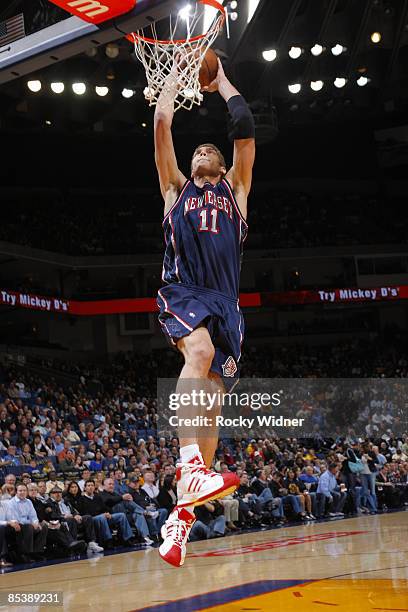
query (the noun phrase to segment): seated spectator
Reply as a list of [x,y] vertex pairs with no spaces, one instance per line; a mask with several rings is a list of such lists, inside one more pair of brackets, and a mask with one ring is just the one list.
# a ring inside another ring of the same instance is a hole
[[9,484],[5,483],[1,488],[0,501],[6,501],[11,499],[15,494],[15,487],[13,484]]
[[167,517],[167,511],[163,508],[159,509],[156,505],[152,504],[151,500],[147,494],[140,488],[140,481],[138,477],[130,477],[128,484],[128,491],[131,495],[133,500],[137,507],[134,514],[134,518],[135,524],[139,532],[145,540],[150,536],[154,541],[158,541],[160,537],[160,530]]
[[85,484],[80,512],[82,516],[87,515],[92,516],[96,531],[98,535],[97,540],[105,549],[112,548],[112,536],[111,525],[119,529],[123,541],[126,545],[133,546],[135,542],[131,528],[124,512],[112,512],[113,503],[106,504],[105,500],[112,502],[112,498],[106,495],[104,500],[100,493],[95,494],[95,483],[91,478]]
[[66,501],[76,512],[76,513],[80,514],[79,509],[81,507],[82,499],[82,492],[80,488],[78,483],[74,481],[70,481],[65,492],[64,491],[63,496]]
[[50,492],[50,500],[48,504],[52,511],[50,519],[57,520],[61,523],[66,524],[68,530],[74,541],[78,541],[78,531],[81,526],[87,547],[87,553],[95,553],[102,552],[103,548],[96,543],[95,529],[91,515],[81,515],[75,508],[71,506],[67,498],[62,499],[62,490],[58,487],[54,487]]
[[66,524],[61,522],[53,516],[52,508],[50,506],[49,502],[42,502],[38,496],[38,486],[32,483],[28,487],[28,495],[33,505],[40,523],[48,527],[47,538],[47,547],[51,554],[54,549],[58,550],[58,554],[71,554],[74,552],[83,552],[85,544],[74,539],[71,535]]
[[38,498],[44,503],[46,503],[48,499],[47,488],[47,483],[43,480],[41,480],[37,482],[37,484]]
[[6,465],[17,466],[21,465],[21,460],[19,456],[17,454],[17,450],[15,446],[9,446],[7,450],[7,454],[3,456],[3,463]]
[[302,509],[296,495],[291,494],[284,486],[283,481],[281,474],[277,471],[272,474],[271,481],[269,482],[269,486],[272,492],[274,499],[280,498],[282,501],[282,515],[284,515],[285,509],[292,512],[294,518],[299,519],[301,518],[301,511]]
[[82,493],[83,492],[86,481],[90,479],[91,477],[91,470],[87,468],[85,468],[82,472],[80,481],[79,479],[77,483],[77,484]]
[[106,457],[102,460],[102,470],[107,472],[114,471],[116,467],[117,463],[117,459],[114,456],[114,452],[112,448],[107,449]]
[[8,550],[6,532],[6,528],[9,524],[6,518],[6,502],[0,500],[0,569],[2,568],[11,567],[13,564],[7,561]]
[[214,538],[223,536],[225,533],[225,518],[222,506],[215,500],[196,507],[193,511],[197,518],[190,532],[189,540],[192,541]]
[[70,441],[66,439],[63,443],[63,446],[61,451],[57,453],[57,455],[59,463],[60,463],[65,460],[67,453],[71,450],[72,446]]
[[284,517],[284,511],[283,502],[278,491],[274,491],[272,487],[273,485],[273,481],[268,482],[266,479],[266,473],[264,469],[256,470],[256,475],[251,484],[251,493],[256,496],[251,499],[258,501],[260,510],[267,510],[271,512],[273,516],[282,521]]
[[301,506],[301,517],[314,520],[316,517],[312,513],[312,498],[308,491],[304,482],[298,478],[297,467],[291,470],[288,470],[287,477],[283,481],[284,486],[287,488],[290,494],[296,495],[300,502]]
[[[46,483],[46,494],[48,495],[51,489],[55,487],[60,487],[58,488],[64,489],[64,484],[62,480],[57,480],[57,475],[55,471],[53,471],[49,473],[49,478],[47,482]],[[39,494],[43,494],[41,490]]]
[[33,457],[31,453],[31,448],[29,444],[25,442],[22,447],[22,452],[20,456],[21,460],[23,464],[28,464],[32,461]]
[[48,529],[46,525],[41,525],[38,518],[31,501],[27,497],[27,487],[22,484],[17,486],[16,494],[12,499],[8,501],[6,509],[6,519],[8,523],[7,530],[7,535],[15,544],[17,559],[25,563],[33,559],[37,560],[42,558],[44,552]]
[[238,522],[239,516],[239,504],[238,500],[231,495],[228,495],[219,500],[219,502],[224,509],[224,513],[226,524],[226,528],[231,531],[236,531],[238,528],[233,521]]
[[31,450],[33,454],[34,455],[38,458],[42,458],[47,457],[49,453],[49,449],[46,445],[43,438],[40,434],[39,435],[38,433],[34,435],[34,438],[31,446]]
[[157,503],[159,507],[165,509],[168,515],[170,514],[177,502],[177,484],[175,475],[170,474],[164,476],[163,485],[160,487],[159,494],[157,497]]
[[71,473],[73,474],[77,472],[75,461],[76,461],[75,455],[75,451],[72,449],[68,449],[65,454],[65,458],[59,461],[59,468],[61,472],[66,473]]
[[126,493],[128,493],[128,488],[127,484],[125,480],[125,475],[123,471],[121,469],[117,468],[114,472],[114,492],[120,495],[122,495]]
[[339,469],[336,463],[331,463],[326,471],[320,476],[317,491],[317,517],[322,518],[326,513],[326,505],[327,507],[327,512],[330,517],[341,517],[345,515],[342,511],[346,500],[347,493],[341,490],[336,479]]
[[100,450],[96,450],[94,458],[89,462],[89,469],[93,472],[97,472],[102,470],[103,458],[102,454]]

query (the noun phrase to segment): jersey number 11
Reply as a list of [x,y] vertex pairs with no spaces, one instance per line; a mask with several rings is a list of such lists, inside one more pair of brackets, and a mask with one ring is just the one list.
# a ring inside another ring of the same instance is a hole
[[[209,231],[218,235],[219,231],[217,223],[218,219],[218,210],[214,208],[210,210],[205,209],[200,211],[199,214],[200,218],[200,222],[199,231]],[[210,217],[210,219],[207,218]]]

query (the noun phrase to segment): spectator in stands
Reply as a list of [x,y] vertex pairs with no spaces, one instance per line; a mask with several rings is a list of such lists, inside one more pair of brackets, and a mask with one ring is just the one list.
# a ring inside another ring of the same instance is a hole
[[95,457],[90,461],[89,465],[89,469],[93,472],[101,471],[102,469],[103,462],[103,458],[102,454],[100,450],[95,451]]
[[11,499],[15,494],[15,487],[13,484],[9,484],[5,483],[2,487],[1,489],[0,500],[2,501],[6,501]]
[[159,490],[159,494],[157,498],[157,503],[160,508],[164,508],[169,515],[177,502],[177,484],[175,475],[169,474],[164,476],[163,483]]
[[47,482],[46,483],[46,494],[48,495],[51,489],[55,487],[60,487],[58,488],[64,489],[64,484],[62,480],[57,480],[57,475],[56,471],[51,471],[49,474],[49,478]]
[[44,441],[43,437],[38,433],[34,435],[33,441],[31,447],[31,452],[38,458],[43,458],[48,456],[49,452],[49,450]]
[[65,454],[65,458],[59,461],[59,468],[61,472],[68,472],[72,473],[76,472],[76,467],[75,462],[76,460],[75,455],[75,451],[72,449],[68,449]]
[[274,504],[279,498],[281,501],[281,505],[277,508],[279,511],[281,520],[285,515],[290,510],[296,519],[301,519],[301,506],[296,496],[290,493],[283,485],[283,479],[280,473],[276,469],[271,476],[271,480],[269,482],[269,487],[271,490],[273,496]]
[[53,549],[57,549],[58,553],[64,555],[76,552],[82,552],[84,548],[83,544],[73,539],[66,525],[55,519],[49,502],[43,502],[39,499],[37,486],[33,483],[28,486],[28,495],[33,505],[40,523],[48,527],[47,536],[47,548],[51,554]]
[[[114,450],[110,447],[107,451],[106,456],[102,461],[102,470],[105,471],[109,472],[114,470],[115,469],[117,464],[117,460],[114,456]],[[90,467],[92,470],[91,466]]]
[[235,522],[238,522],[239,516],[239,502],[232,495],[228,495],[221,499],[219,501],[224,510],[224,514],[226,523],[226,528],[230,531],[236,531],[238,528]]
[[72,445],[71,444],[68,440],[65,440],[63,443],[63,447],[62,449],[57,455],[59,463],[60,463],[65,460],[67,454],[71,449]]
[[17,450],[15,446],[9,446],[6,454],[3,458],[3,461],[6,465],[17,466],[21,465],[21,460],[18,456],[17,454]]
[[220,537],[225,534],[225,519],[222,506],[215,500],[194,508],[194,512],[197,518],[191,530],[189,538],[190,541]]
[[37,560],[42,558],[44,552],[48,529],[46,525],[41,525],[38,518],[31,501],[27,497],[27,487],[21,483],[17,487],[15,496],[7,502],[6,513],[7,527],[8,537],[14,541],[16,549],[16,553],[22,562],[28,562],[33,558]]
[[68,497],[62,498],[62,490],[58,487],[54,487],[50,492],[50,500],[48,504],[52,511],[50,519],[57,520],[61,523],[65,524],[74,541],[78,541],[78,532],[81,527],[87,545],[87,552],[92,554],[102,552],[103,548],[96,543],[95,529],[91,515],[81,515],[69,502]]
[[326,512],[326,505],[328,514],[331,517],[343,517],[344,513],[342,512],[346,499],[346,493],[340,490],[340,487],[337,482],[337,476],[339,471],[337,463],[331,463],[326,471],[320,476],[317,491],[317,514],[318,518],[322,518]]
[[131,528],[125,514],[122,512],[118,513],[112,512],[112,504],[108,505],[99,493],[95,494],[95,482],[91,479],[86,482],[80,511],[82,516],[89,515],[93,517],[95,528],[98,535],[97,541],[106,549],[112,548],[112,539],[113,537],[110,525],[119,528],[122,539],[126,545],[133,546],[135,542]]
[[82,500],[82,492],[80,488],[78,483],[74,481],[70,481],[67,487],[65,492],[63,494],[64,498],[71,507],[75,510],[77,514],[81,514],[79,510],[81,506]]
[[41,480],[37,482],[37,486],[38,496],[40,500],[44,503],[46,503],[48,499],[47,488],[47,483],[43,480]]
[[8,550],[6,533],[6,529],[10,522],[6,518],[6,506],[5,502],[0,500],[0,569],[3,568],[11,567],[13,564],[7,561]]
[[79,480],[78,480],[77,484],[81,492],[83,492],[86,481],[90,479],[91,477],[91,470],[87,468],[86,468],[82,471],[81,475],[81,479]]

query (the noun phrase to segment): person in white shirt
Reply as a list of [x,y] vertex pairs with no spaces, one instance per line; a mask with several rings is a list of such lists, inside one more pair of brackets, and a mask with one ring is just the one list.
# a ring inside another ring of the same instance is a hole
[[17,486],[16,494],[6,505],[7,535],[15,538],[17,553],[22,562],[29,562],[31,558],[36,560],[42,557],[45,547],[48,529],[46,525],[41,525],[38,518],[32,503],[27,497],[27,489],[26,485],[21,484]]
[[154,501],[159,494],[159,489],[156,484],[156,479],[153,471],[149,470],[145,470],[143,474],[144,484],[141,489],[146,492],[149,497]]
[[9,567],[13,565],[4,558],[7,554],[8,550],[7,546],[6,527],[10,524],[6,519],[6,506],[8,502],[0,501],[0,568]]
[[82,492],[84,491],[85,484],[91,477],[91,472],[89,469],[85,469],[82,473],[82,477],[77,483],[79,487]]

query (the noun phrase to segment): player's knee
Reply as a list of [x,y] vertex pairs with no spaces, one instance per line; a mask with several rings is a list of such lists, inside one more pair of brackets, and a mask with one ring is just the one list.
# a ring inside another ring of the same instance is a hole
[[193,367],[200,370],[207,371],[210,367],[215,354],[215,349],[211,342],[200,339],[195,339],[189,345],[185,354],[186,362]]

